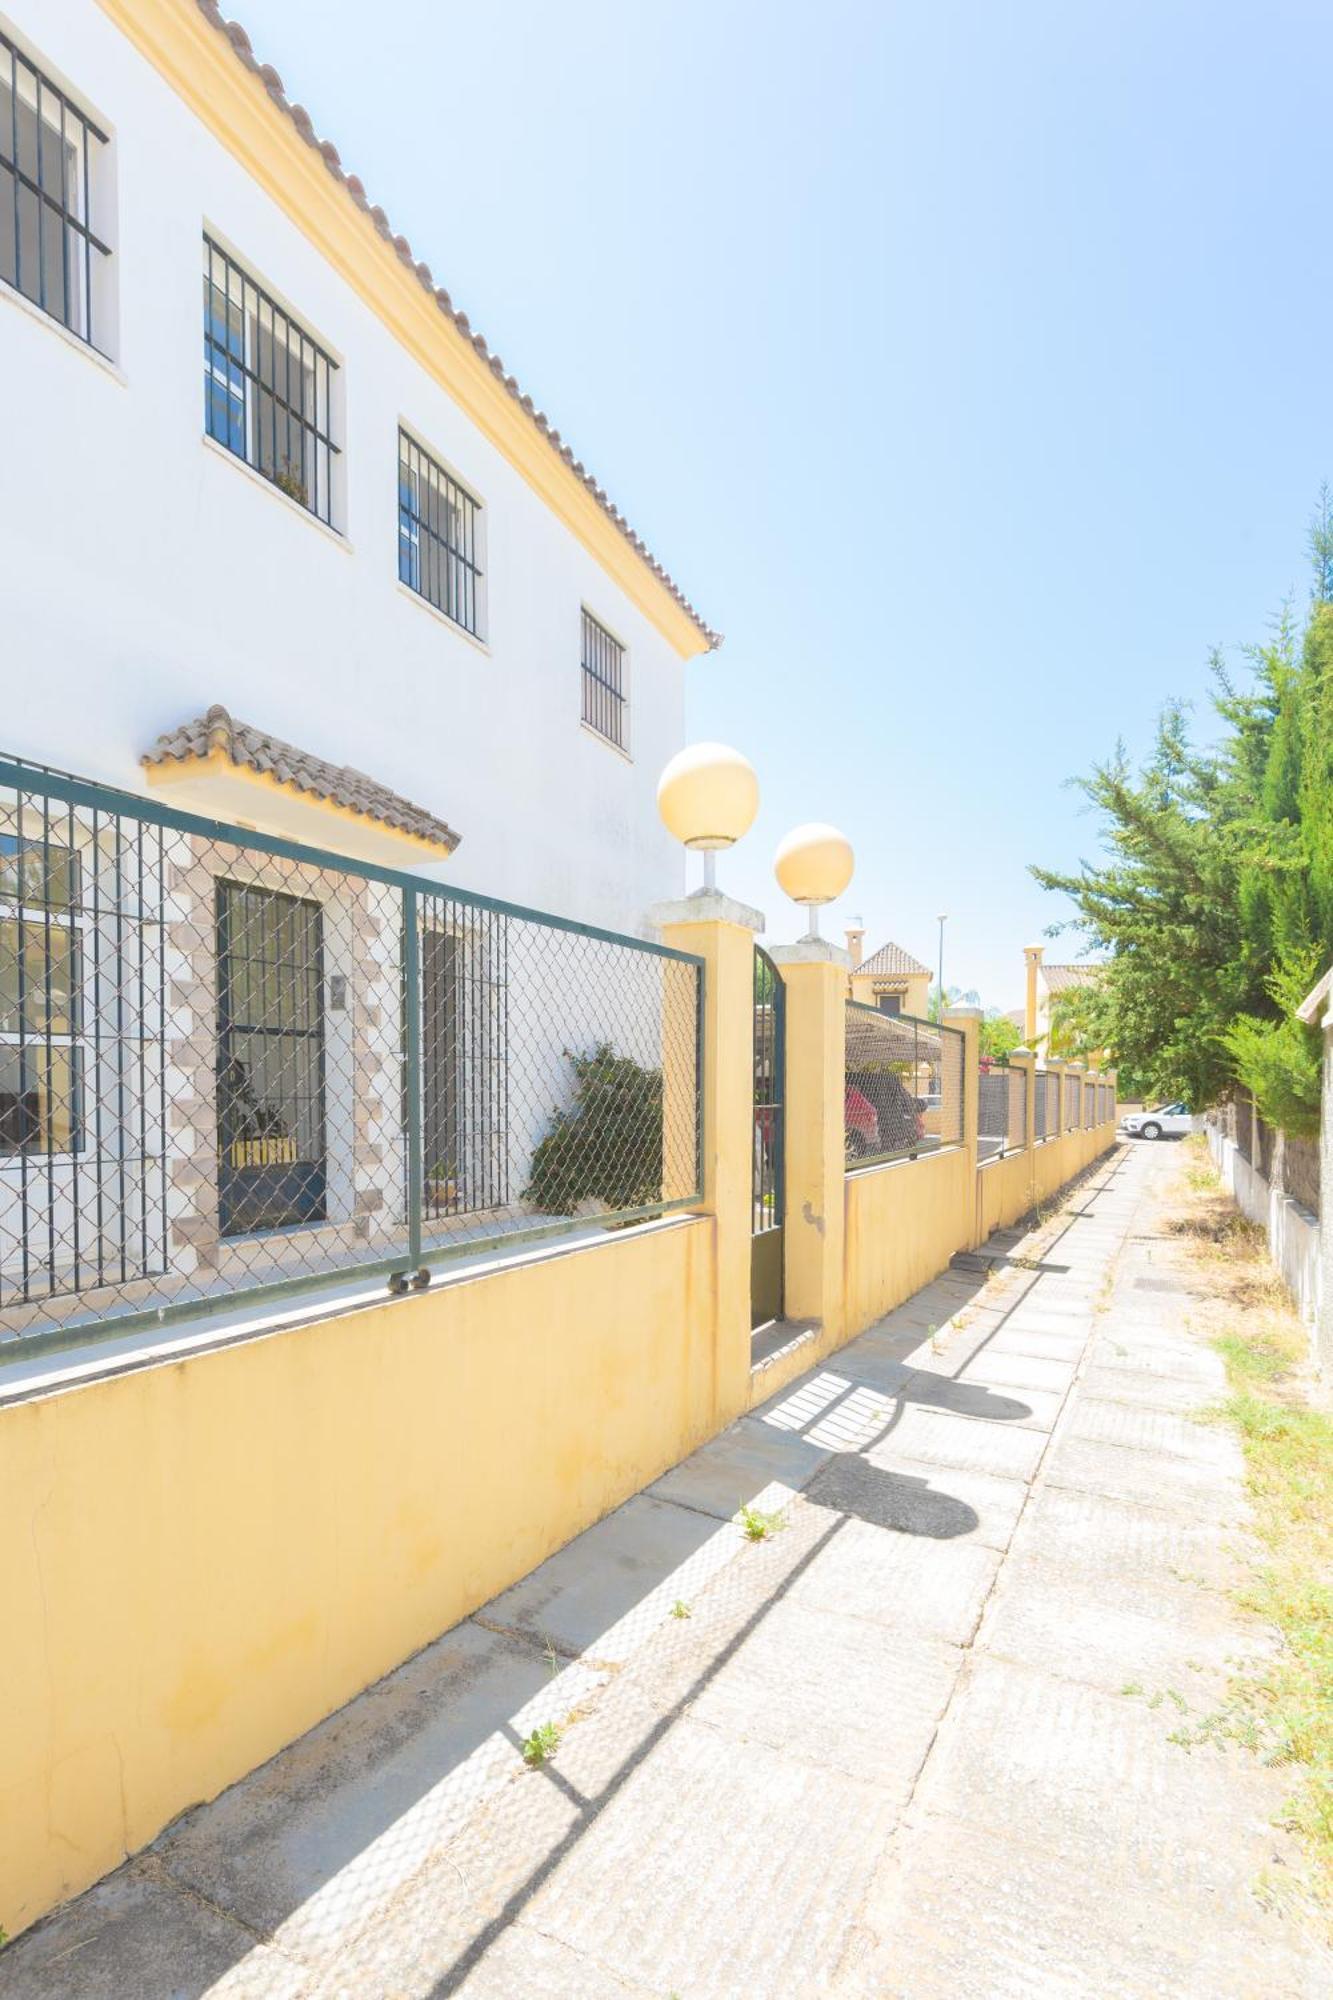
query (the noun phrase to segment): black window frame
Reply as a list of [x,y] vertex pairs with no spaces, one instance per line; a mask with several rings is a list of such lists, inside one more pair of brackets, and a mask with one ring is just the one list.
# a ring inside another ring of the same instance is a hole
[[483,503],[400,423],[398,434],[398,572],[401,583],[472,637],[484,642],[484,572],[482,537]]
[[616,748],[628,755],[628,721],[629,697],[626,682],[627,648],[584,605],[581,609],[581,648],[582,720],[585,726]]
[[[104,332],[99,341],[94,325],[94,280],[113,251],[92,226],[93,190],[104,174],[100,154],[94,159],[92,146],[109,147],[109,135],[0,27],[0,89],[9,93],[8,121],[0,110],[0,279],[88,347],[106,356],[110,352]],[[20,104],[34,123],[33,146],[26,154],[20,119]],[[31,86],[35,102],[30,106],[20,89],[20,76]],[[36,250],[35,287],[30,258]]]
[[278,302],[231,251],[206,229],[203,233],[204,432],[332,531],[341,533],[334,506],[336,469],[342,451],[334,436],[335,394],[340,364],[293,313]]

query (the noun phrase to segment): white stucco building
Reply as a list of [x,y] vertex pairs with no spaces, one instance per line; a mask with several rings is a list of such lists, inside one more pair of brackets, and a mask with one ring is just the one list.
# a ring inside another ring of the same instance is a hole
[[[144,753],[212,707],[335,766],[349,765],[448,824],[460,839],[447,864],[412,858],[453,884],[634,932],[648,903],[680,888],[681,859],[653,811],[656,775],[682,741],[684,662],[717,641],[409,252],[210,3],[176,0],[9,0],[0,23],[0,346],[6,393],[0,539],[7,555],[2,750],[133,791],[145,789]],[[192,787],[181,803],[260,824],[221,789]],[[328,846],[328,827],[297,812],[278,830]]]
[[[642,937],[648,906],[680,890],[683,860],[655,813],[656,777],[682,741],[684,664],[718,640],[282,87],[210,0],[8,0],[0,18],[0,378],[6,383],[0,509],[6,580],[0,771],[0,1338],[345,1270],[397,1268],[453,1235],[478,1239],[580,1213],[643,1212],[686,1194],[695,1170],[695,971],[578,925]],[[573,1058],[595,1055],[639,1090],[637,1121],[615,1126],[588,1185],[536,1173],[542,1139],[574,1090]],[[551,926],[470,899],[466,892],[574,921]],[[440,884],[431,894],[374,872],[387,867]]]

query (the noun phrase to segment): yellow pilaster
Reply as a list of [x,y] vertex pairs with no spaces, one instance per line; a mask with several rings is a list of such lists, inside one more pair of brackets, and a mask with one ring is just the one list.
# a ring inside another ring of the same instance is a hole
[[770,949],[783,977],[785,989],[786,1064],[784,1266],[785,1312],[787,1319],[820,1323],[825,1348],[838,1345],[845,1335],[844,1262],[845,1198],[845,1002],[848,966],[846,953],[820,940]]
[[714,1406],[717,1424],[724,1424],[748,1408],[750,1381],[750,1266],[752,1223],[754,960],[755,933],[763,928],[762,914],[719,894],[703,894],[657,907],[651,914],[667,944],[704,960],[703,1043],[702,1192],[700,1211],[713,1217],[715,1226],[715,1331]]
[[1026,977],[1024,1042],[1028,1048],[1035,1049],[1038,1035],[1038,970],[1044,954],[1044,945],[1031,945],[1024,948]]
[[1011,1074],[1022,1073],[1027,1078],[1023,1095],[1024,1111],[1022,1142],[1027,1163],[1024,1177],[1029,1204],[1036,1202],[1035,1164],[1035,1084],[1036,1056],[1030,1048],[1021,1047],[1010,1052],[1008,1059]]
[[[942,1118],[947,1121],[953,1090],[962,1090],[962,1143],[968,1158],[967,1186],[974,1191],[977,1187],[979,1108],[979,1039],[983,1010],[974,1006],[959,1006],[946,1010],[943,1017],[944,1025],[959,1030],[963,1037],[961,1075],[956,1077],[946,1070],[942,1080]],[[973,1199],[968,1247],[975,1247],[980,1239],[980,1221],[979,1200]]]

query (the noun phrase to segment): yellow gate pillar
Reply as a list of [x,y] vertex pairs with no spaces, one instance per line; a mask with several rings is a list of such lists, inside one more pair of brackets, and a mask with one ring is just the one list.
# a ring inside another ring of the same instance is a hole
[[719,1426],[748,1409],[750,1378],[750,1273],[753,1185],[755,936],[765,926],[761,912],[715,892],[707,891],[653,907],[648,914],[669,946],[695,954],[704,960],[702,1072],[702,1178],[700,1211],[713,1217],[715,1225],[714,1413]]
[[785,986],[786,1087],[784,1155],[784,1309],[787,1319],[819,1323],[825,1351],[840,1344],[846,1332],[844,1253],[845,1219],[845,1029],[850,955],[817,937],[791,945],[769,947]]
[[1035,1082],[1036,1056],[1032,1049],[1020,1046],[1009,1053],[1008,1062],[1011,1074],[1021,1071],[1026,1077],[1024,1096],[1024,1121],[1022,1143],[1026,1159],[1026,1206],[1032,1207],[1036,1201],[1035,1180]]
[[947,1131],[955,1090],[961,1093],[961,1121],[962,1143],[968,1157],[968,1179],[971,1220],[970,1239],[965,1247],[976,1248],[980,1240],[980,1194],[977,1180],[979,1119],[979,1040],[983,1014],[980,1006],[960,1005],[944,1010],[943,1025],[961,1031],[963,1038],[961,1072],[956,1078],[947,1068],[941,1079],[942,1121]]

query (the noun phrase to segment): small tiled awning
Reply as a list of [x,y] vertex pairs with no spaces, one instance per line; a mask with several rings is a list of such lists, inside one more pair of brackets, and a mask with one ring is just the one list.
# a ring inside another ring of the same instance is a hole
[[142,761],[150,785],[170,787],[173,798],[193,810],[382,865],[401,866],[412,860],[440,860],[451,854],[461,838],[447,823],[350,766],[337,766],[231,717],[226,709],[216,704],[206,714],[160,737]]

